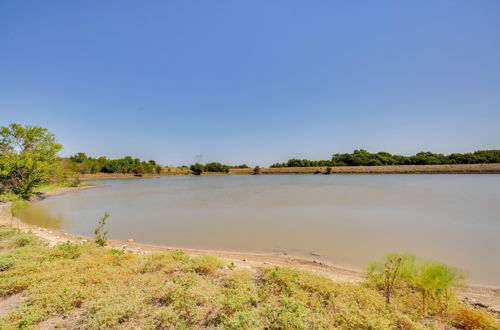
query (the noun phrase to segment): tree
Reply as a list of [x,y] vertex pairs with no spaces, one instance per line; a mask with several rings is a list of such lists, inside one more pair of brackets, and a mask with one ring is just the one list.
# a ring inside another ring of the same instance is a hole
[[197,163],[193,165],[191,165],[190,169],[194,175],[201,175],[201,174],[204,170],[204,165],[200,164],[201,163]]
[[257,164],[257,166],[255,166],[254,170],[253,168],[253,173],[256,174],[260,174],[260,168]]
[[45,128],[34,126],[23,126],[17,123],[13,123],[8,126],[0,127],[0,187],[9,192],[12,192],[24,198],[29,198],[32,194],[34,189],[48,179],[50,167],[57,158],[58,153],[63,146],[57,142],[55,135],[51,133]]

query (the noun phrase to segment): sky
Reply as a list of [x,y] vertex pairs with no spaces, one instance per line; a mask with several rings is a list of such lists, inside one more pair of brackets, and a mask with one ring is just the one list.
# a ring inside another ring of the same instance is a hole
[[291,158],[328,159],[335,153],[351,152],[361,148],[372,152],[383,151],[406,155],[421,151],[448,153],[500,148],[500,1],[487,0],[341,1],[248,0],[120,1],[0,1],[0,126],[15,122],[46,127],[64,144],[63,156],[82,151],[92,156],[104,155],[113,158],[129,155],[143,159],[154,159],[165,165],[192,164],[200,154],[202,162],[217,161],[230,164],[268,165]]

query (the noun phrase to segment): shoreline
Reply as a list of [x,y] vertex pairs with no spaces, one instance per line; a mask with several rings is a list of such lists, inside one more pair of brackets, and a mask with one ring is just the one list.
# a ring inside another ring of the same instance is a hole
[[[236,266],[253,271],[263,267],[270,267],[274,266],[289,267],[304,270],[323,275],[334,281],[347,282],[360,282],[364,279],[365,271],[330,263],[312,258],[302,257],[280,253],[250,252],[186,248],[148,244],[136,242],[132,239],[126,240],[114,240],[109,238],[107,248],[121,249],[141,254],[155,253],[176,250],[181,250],[191,256],[197,256],[207,254],[221,258],[229,262],[233,262]],[[473,305],[489,309],[500,314],[500,287],[471,283],[466,283],[463,287],[459,288],[458,293],[459,298]],[[14,216],[12,226],[20,229],[29,231],[50,245],[56,245],[67,241],[84,243],[94,239],[91,237],[69,233],[62,230],[44,228],[37,225],[30,225],[15,217]],[[49,197],[59,196],[83,190],[101,188],[105,185],[90,185],[82,187],[65,187],[41,194],[36,199],[29,202],[37,202]],[[0,203],[0,225],[11,226],[11,217],[7,212],[9,203]]]
[[[377,174],[475,174],[500,174],[500,163],[492,164],[455,164],[433,165],[395,165],[373,166],[331,166],[332,170],[330,174],[326,174],[328,166],[318,167],[293,167],[271,168],[261,168],[258,175],[303,175],[310,174],[337,175],[342,174],[346,175]],[[160,174],[149,174],[137,175],[130,173],[107,173],[81,174],[77,177],[82,181],[111,180],[114,179],[130,179],[153,178],[184,176],[198,176],[193,174],[188,170],[171,171],[170,169]],[[200,174],[202,176],[250,175],[255,175],[252,168],[231,168],[228,173],[218,173],[214,172]]]
[[[331,166],[331,173],[328,175],[342,174],[500,174],[500,163],[492,164],[454,164],[432,165],[395,165],[373,166]],[[320,167],[290,167],[268,168],[261,168],[259,174],[269,175],[286,174],[322,174],[327,175],[326,173],[328,166]],[[230,169],[229,174],[253,174],[253,169]]]

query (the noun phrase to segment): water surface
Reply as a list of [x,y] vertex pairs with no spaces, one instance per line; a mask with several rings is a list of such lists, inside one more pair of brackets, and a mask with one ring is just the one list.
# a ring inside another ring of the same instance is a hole
[[301,256],[320,253],[322,259],[345,266],[364,267],[369,261],[380,258],[387,252],[408,252],[442,261],[468,270],[472,281],[481,284],[500,285],[500,175],[254,175],[207,177],[171,177],[95,182],[107,185],[105,188],[86,190],[62,196],[54,197],[32,205],[22,216],[25,221],[47,227],[65,230],[72,233],[92,236],[99,217],[107,210],[111,215],[106,226],[111,239],[134,239],[139,242],[172,246],[240,251],[280,252]]

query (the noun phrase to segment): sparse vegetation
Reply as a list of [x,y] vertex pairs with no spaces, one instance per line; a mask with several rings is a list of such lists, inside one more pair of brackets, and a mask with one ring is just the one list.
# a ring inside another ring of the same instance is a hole
[[[21,304],[0,319],[0,329],[32,329],[45,324],[61,327],[89,329],[130,328],[180,328],[187,329],[214,328],[237,329],[241,328],[294,329],[326,328],[375,329],[397,328],[404,329],[438,328],[495,329],[499,327],[498,321],[489,313],[467,305],[450,296],[447,311],[433,306],[444,304],[433,300],[425,317],[420,310],[421,293],[401,284],[408,268],[402,260],[390,305],[386,305],[384,293],[376,282],[356,283],[338,283],[317,274],[284,267],[268,267],[253,272],[225,262],[212,256],[190,257],[181,251],[163,253],[139,254],[116,249],[98,248],[95,242],[77,243],[65,242],[51,248],[31,234],[0,226],[0,296],[4,297],[20,292],[25,298]],[[429,299],[437,298],[432,294]]]

